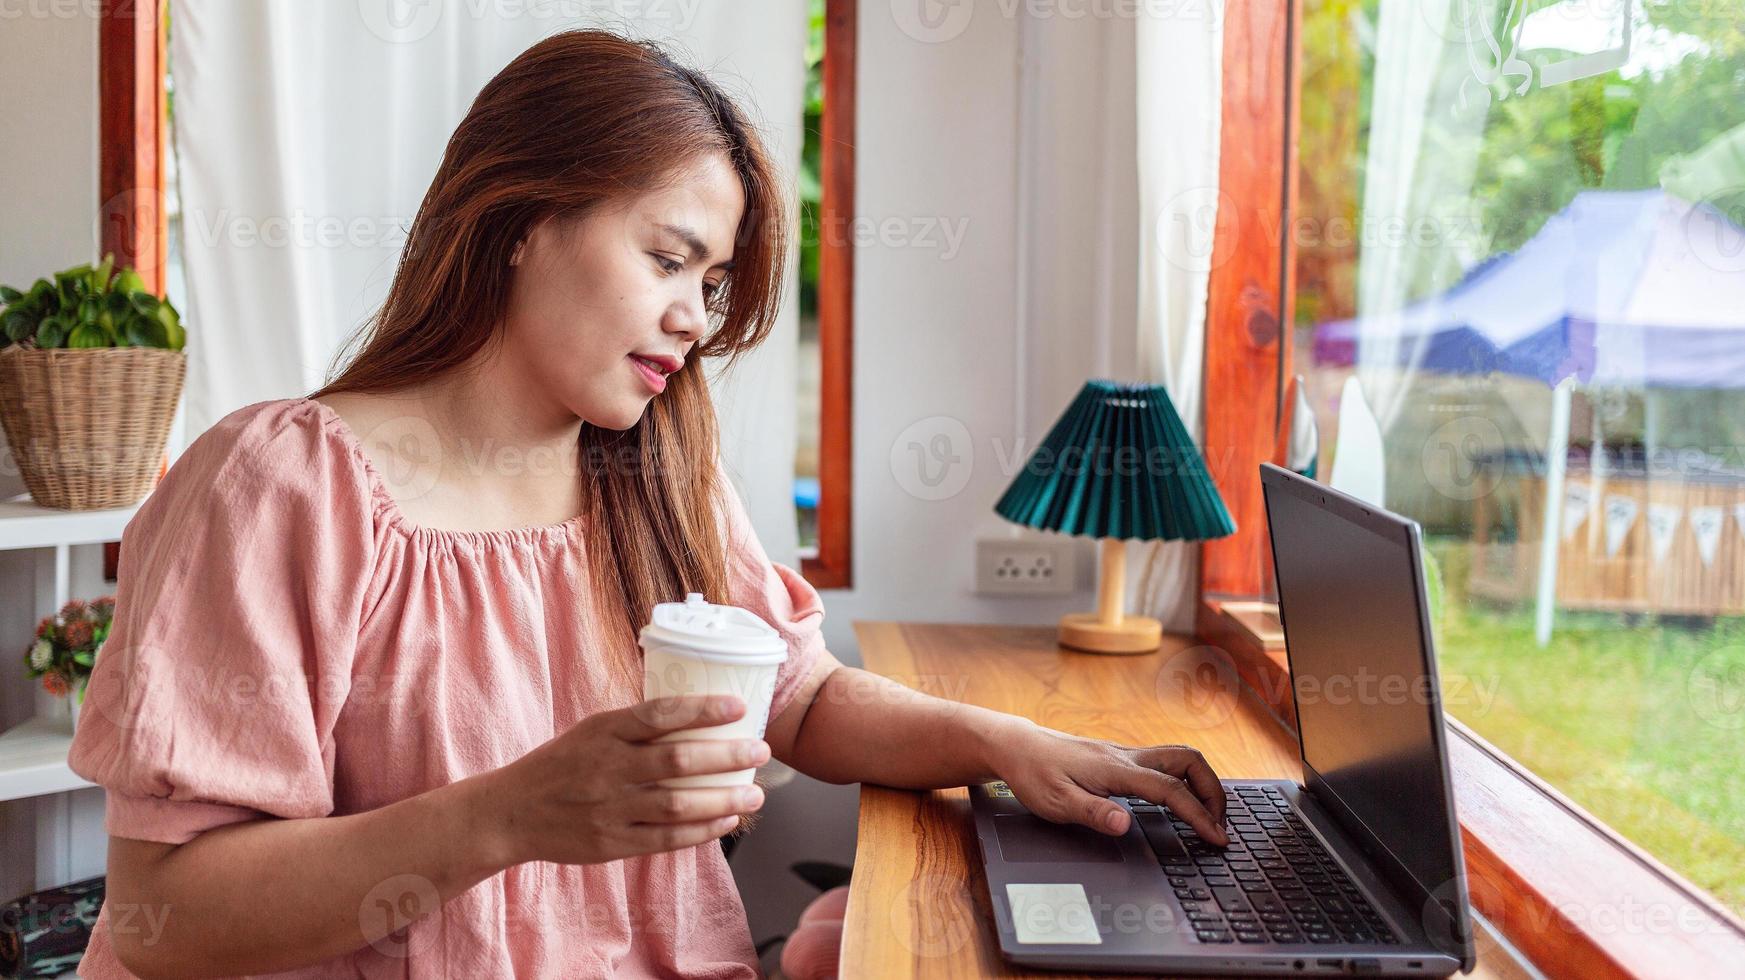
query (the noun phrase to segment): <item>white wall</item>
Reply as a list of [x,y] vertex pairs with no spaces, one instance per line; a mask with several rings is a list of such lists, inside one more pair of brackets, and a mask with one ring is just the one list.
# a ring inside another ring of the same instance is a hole
[[[6,125],[8,150],[0,155],[0,283],[23,287],[50,272],[93,259],[96,247],[98,178],[97,28],[86,4],[14,4],[0,12],[0,118]],[[102,873],[105,839],[101,832],[101,791],[90,790],[57,800],[0,802],[0,901],[37,888],[36,814],[40,806],[47,818],[65,820],[65,805],[77,823],[80,848],[63,870],[70,879]],[[52,551],[0,552],[0,731],[28,718],[34,713],[33,685],[24,678],[18,657],[38,618],[53,610],[36,606],[38,562],[52,562]],[[93,596],[110,590],[102,580],[101,546],[74,548],[71,582],[74,595]],[[9,452],[0,457],[0,498],[24,492]]]
[[[7,153],[0,154],[0,184],[6,205],[0,209],[0,283],[25,285],[45,273],[90,260],[95,244],[98,179],[97,115],[97,38],[95,18],[79,15],[87,4],[9,6],[0,15],[0,66],[4,66],[4,84],[0,86],[0,113],[10,134]],[[50,10],[71,6],[73,16],[32,16],[24,11]]]
[[[960,249],[948,259],[942,249],[877,242],[855,254],[854,589],[824,592],[829,648],[846,663],[860,663],[852,629],[854,619],[1052,624],[1063,612],[1092,608],[1094,579],[1089,543],[1081,544],[1078,595],[1046,599],[991,597],[974,594],[975,538],[1018,533],[991,510],[1010,479],[1085,380],[1097,375],[1135,381],[1138,207],[1133,137],[1133,26],[1130,20],[1062,17],[1022,21],[999,15],[1001,4],[978,3],[963,32],[935,44],[915,39],[894,20],[892,3],[864,3],[860,5],[856,213],[863,219],[968,222]],[[788,932],[813,891],[785,870],[797,859],[851,861],[858,791],[801,778],[770,795],[758,832],[746,838],[734,862],[756,938]],[[913,470],[894,471],[891,451],[953,429],[961,422],[968,478],[960,492],[938,501],[915,496]]]
[[[894,24],[888,4],[862,5],[857,213],[868,220],[944,218],[968,223],[961,250],[948,260],[935,249],[874,244],[855,253],[855,588],[826,594],[827,631],[834,650],[853,652],[852,619],[883,619],[1048,623],[1091,601],[1088,564],[1077,596],[1043,600],[975,595],[973,539],[1013,531],[991,508],[1015,472],[1085,380],[1094,376],[1134,378],[1137,212],[1132,136],[1132,23],[1088,18],[1020,21],[996,15],[1000,5],[983,5],[962,34],[944,43],[917,43]],[[968,484],[945,500],[924,499],[911,492],[913,472],[894,472],[892,448],[916,436],[913,423],[938,418],[958,420],[968,432]],[[1020,79],[1020,48],[1029,52],[1034,77]]]

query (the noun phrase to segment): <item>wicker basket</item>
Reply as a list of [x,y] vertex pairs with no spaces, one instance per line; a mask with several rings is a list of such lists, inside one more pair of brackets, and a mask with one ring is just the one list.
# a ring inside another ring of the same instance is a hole
[[0,351],[0,421],[33,501],[45,507],[78,511],[131,506],[149,493],[160,470],[164,448],[184,382],[187,360],[184,352],[153,348],[38,349],[12,345]]

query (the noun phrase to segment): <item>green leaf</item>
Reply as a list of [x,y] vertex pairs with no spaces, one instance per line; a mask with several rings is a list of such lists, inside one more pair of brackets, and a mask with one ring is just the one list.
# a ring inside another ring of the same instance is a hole
[[165,338],[164,347],[171,350],[181,350],[185,343],[185,332],[180,323],[179,315],[171,304],[165,302],[158,306],[156,313],[156,320],[163,326]]
[[43,319],[36,331],[36,344],[42,348],[59,348],[64,346],[67,328],[66,322],[59,316],[51,316]]
[[82,324],[96,326],[99,314],[103,311],[103,300],[98,296],[88,296],[81,301],[77,313],[78,321]]
[[103,300],[106,309],[118,317],[122,317],[129,314],[132,309],[130,298],[126,293],[116,291],[106,294]]
[[0,322],[3,326],[7,339],[12,342],[19,342],[30,336],[36,330],[37,318],[26,309],[9,309]]
[[85,296],[88,288],[88,277],[91,271],[89,265],[55,274],[57,289],[63,308],[73,308]]
[[102,261],[94,271],[91,281],[93,289],[100,292],[106,290],[109,286],[113,271],[115,262],[113,253],[106,253]]
[[116,292],[129,294],[146,290],[144,283],[137,271],[130,267],[126,267],[117,275],[113,284],[113,288]]
[[168,335],[157,318],[134,315],[127,319],[125,328],[128,341],[131,346],[157,348],[164,348],[168,346]]
[[105,336],[107,346],[126,346],[127,342],[120,327],[119,321],[116,315],[105,309],[99,314],[96,323]]
[[68,348],[85,349],[107,347],[108,343],[100,328],[94,323],[81,323],[73,328],[68,337]]
[[148,317],[155,316],[156,310],[161,301],[155,296],[148,292],[141,290],[129,293],[129,299],[134,309],[140,314]]
[[95,658],[93,653],[89,651],[78,651],[73,656],[73,661],[78,664],[89,667],[94,665]]
[[0,285],[0,303],[11,305],[24,298],[24,294],[12,287]]

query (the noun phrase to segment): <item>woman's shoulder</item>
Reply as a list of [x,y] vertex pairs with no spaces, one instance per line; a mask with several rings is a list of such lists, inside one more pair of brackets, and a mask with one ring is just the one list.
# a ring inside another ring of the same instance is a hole
[[364,566],[375,544],[380,509],[360,464],[335,437],[330,424],[301,398],[253,403],[231,412],[206,429],[185,448],[140,505],[124,530],[121,567],[123,577],[181,576],[197,565],[208,575],[232,574],[239,568],[341,555],[340,563]]
[[258,402],[231,411],[199,435],[186,447],[160,483],[157,491],[194,490],[207,493],[252,494],[286,492],[299,496],[318,495],[369,496],[369,481],[363,464],[338,427],[337,415],[309,398],[285,398]]
[[219,461],[258,475],[275,470],[291,475],[308,472],[312,467],[325,467],[335,456],[341,464],[348,464],[349,449],[334,428],[330,410],[309,398],[287,398],[257,402],[237,409],[224,416],[190,443],[179,462]]

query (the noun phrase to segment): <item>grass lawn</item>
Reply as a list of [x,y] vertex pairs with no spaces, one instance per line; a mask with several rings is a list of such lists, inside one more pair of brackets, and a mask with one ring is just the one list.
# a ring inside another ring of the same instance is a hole
[[1738,911],[1745,909],[1745,618],[1716,619],[1713,629],[1688,629],[1658,624],[1652,617],[1630,626],[1620,615],[1560,613],[1551,644],[1541,650],[1534,642],[1531,608],[1497,609],[1463,597],[1465,547],[1438,542],[1433,548],[1449,590],[1439,618],[1438,653],[1444,677],[1464,676],[1480,693],[1447,710],[1606,823]]

